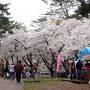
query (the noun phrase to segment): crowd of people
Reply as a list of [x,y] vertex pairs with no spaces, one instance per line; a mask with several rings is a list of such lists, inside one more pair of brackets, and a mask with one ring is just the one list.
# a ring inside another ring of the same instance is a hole
[[18,84],[19,82],[20,84],[21,79],[21,75],[24,69],[24,65],[20,62],[22,61],[18,61],[16,64],[12,63],[10,65],[8,61],[6,61],[2,70],[4,71],[2,71],[3,73],[2,72],[4,79],[14,80],[15,77]]
[[27,78],[31,78],[35,79],[35,77],[37,70],[37,63],[33,63],[33,64],[32,68],[28,67],[24,64],[21,63],[21,60],[19,61],[15,64],[16,63],[9,63],[9,61],[5,61],[3,65],[2,66],[1,70],[0,71],[2,72],[1,76],[5,78],[4,79],[12,80],[16,79],[17,83],[20,83],[21,79],[21,78],[26,79]]
[[69,65],[69,76],[71,80],[75,79],[80,80],[86,79],[90,79],[89,75],[90,77],[90,61],[88,60],[84,61],[86,60],[83,61],[79,60],[75,63],[75,61],[71,59],[69,61],[68,67]]
[[[22,61],[18,61],[15,65],[15,63],[11,63],[10,65],[9,61],[6,61],[2,70],[4,79],[6,78],[10,80],[14,80],[15,77],[18,84],[19,82],[20,84],[21,78],[21,76],[25,78],[25,71],[26,71],[26,73],[27,77],[31,75],[32,78],[35,79],[35,74],[37,71],[37,63],[33,64],[33,68],[32,66],[31,70],[28,71],[28,70],[25,70],[24,66],[21,62]],[[68,78],[69,76],[71,80],[75,79],[79,80],[90,79],[90,60],[82,60],[84,61],[80,60],[77,60],[77,62],[75,62],[75,58],[69,58],[68,61],[67,66],[68,64],[68,71],[69,73]],[[60,61],[59,63],[61,63]]]

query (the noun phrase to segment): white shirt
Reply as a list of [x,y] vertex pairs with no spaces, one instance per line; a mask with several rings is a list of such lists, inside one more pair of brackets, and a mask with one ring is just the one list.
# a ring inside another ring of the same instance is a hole
[[10,65],[9,68],[9,72],[14,72],[14,65]]

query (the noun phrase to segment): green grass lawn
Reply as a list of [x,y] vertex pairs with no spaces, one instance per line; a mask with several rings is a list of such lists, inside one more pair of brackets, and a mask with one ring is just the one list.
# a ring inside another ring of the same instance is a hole
[[[70,80],[66,78],[64,79],[46,79],[32,80],[25,80],[24,84],[25,84],[24,90],[90,90],[90,85],[89,84],[85,84],[81,85],[83,84],[78,84],[70,82],[67,82],[67,80]],[[62,80],[66,80],[66,81],[62,81]]]
[[[24,90],[48,90],[48,88],[51,88],[51,87],[56,85],[57,83],[61,82],[61,79],[57,79],[53,78],[55,79],[46,79],[32,80],[25,80],[24,82],[24,86],[25,84]],[[51,90],[52,89],[50,89],[50,90]]]

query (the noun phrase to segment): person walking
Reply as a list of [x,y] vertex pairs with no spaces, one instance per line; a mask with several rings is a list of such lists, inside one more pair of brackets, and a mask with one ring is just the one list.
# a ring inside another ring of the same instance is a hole
[[10,80],[14,80],[14,63],[12,63],[11,65],[10,63],[9,70],[9,78]]
[[81,80],[83,76],[82,75],[83,64],[80,59],[76,64],[77,77],[78,80]]
[[24,68],[23,64],[22,64],[20,60],[14,67],[16,74],[16,79],[17,83],[20,83],[21,79],[21,73],[23,72]]
[[71,58],[70,57],[69,64],[69,69],[70,79],[72,80],[76,78],[75,71],[76,71],[75,68],[75,63],[73,59]]
[[4,65],[4,80],[5,78],[9,79],[9,62],[7,60]]

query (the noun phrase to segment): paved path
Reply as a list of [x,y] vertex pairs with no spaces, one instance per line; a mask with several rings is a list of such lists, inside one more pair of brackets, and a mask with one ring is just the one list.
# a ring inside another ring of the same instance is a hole
[[0,78],[0,90],[24,90],[24,86],[23,83],[17,84],[16,81],[5,80],[2,78]]

